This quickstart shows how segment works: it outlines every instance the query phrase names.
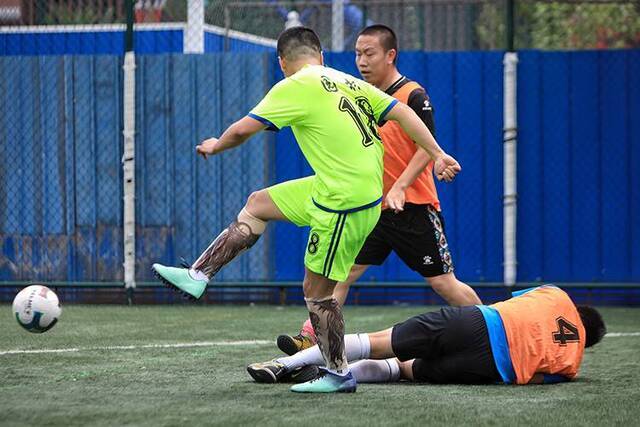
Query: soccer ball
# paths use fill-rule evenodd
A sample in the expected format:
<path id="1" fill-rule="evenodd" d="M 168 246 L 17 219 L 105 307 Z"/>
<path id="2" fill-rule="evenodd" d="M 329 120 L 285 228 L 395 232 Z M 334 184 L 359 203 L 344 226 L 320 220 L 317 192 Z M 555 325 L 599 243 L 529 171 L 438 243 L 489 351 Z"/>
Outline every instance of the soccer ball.
<path id="1" fill-rule="evenodd" d="M 26 330 L 33 333 L 42 333 L 47 331 L 53 327 L 56 323 L 61 314 L 61 310 L 58 297 L 55 293 L 45 286 L 41 285 L 32 285 L 25 288 L 18 293 L 14 299 L 12 308 L 18 323 Z"/>

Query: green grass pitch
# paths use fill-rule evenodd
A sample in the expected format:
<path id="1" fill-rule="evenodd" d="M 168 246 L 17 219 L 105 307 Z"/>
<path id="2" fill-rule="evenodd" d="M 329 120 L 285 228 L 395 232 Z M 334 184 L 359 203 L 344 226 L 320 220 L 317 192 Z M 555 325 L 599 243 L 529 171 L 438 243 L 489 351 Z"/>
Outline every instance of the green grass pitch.
<path id="1" fill-rule="evenodd" d="M 64 306 L 61 321 L 49 333 L 34 335 L 22 330 L 12 317 L 10 306 L 1 305 L 0 314 L 0 426 L 47 425 L 51 426 L 122 425 L 268 425 L 360 425 L 364 426 L 459 425 L 637 425 L 640 415 L 640 335 L 607 337 L 597 346 L 586 351 L 580 379 L 574 383 L 542 386 L 444 386 L 408 384 L 361 384 L 356 394 L 318 395 L 296 395 L 285 384 L 265 385 L 254 383 L 245 371 L 247 363 L 269 359 L 278 354 L 273 340 L 281 332 L 295 332 L 306 314 L 304 307 L 244 306 Z M 376 331 L 427 309 L 423 307 L 347 307 L 346 312 L 347 332 Z M 640 331 L 640 308 L 602 308 L 610 332 L 627 333 Z M 73 349 L 78 351 L 6 354 L 10 350 Z M 206 343 L 199 347 L 153 348 L 150 344 Z M 244 340 L 270 341 L 266 343 L 237 344 Z M 231 342 L 227 346 L 214 343 Z"/>

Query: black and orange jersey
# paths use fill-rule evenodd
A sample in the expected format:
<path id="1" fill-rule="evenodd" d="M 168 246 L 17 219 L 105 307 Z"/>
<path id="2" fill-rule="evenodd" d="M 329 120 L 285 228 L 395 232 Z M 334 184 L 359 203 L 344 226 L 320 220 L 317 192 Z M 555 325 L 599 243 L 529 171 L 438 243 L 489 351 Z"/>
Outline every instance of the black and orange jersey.
<path id="1" fill-rule="evenodd" d="M 386 195 L 393 185 L 404 171 L 414 155 L 419 148 L 396 122 L 388 121 L 378 129 L 384 146 L 384 158 L 383 193 Z M 392 96 L 401 102 L 410 106 L 422 120 L 435 136 L 435 131 L 433 115 L 433 109 L 426 91 L 418 84 L 404 77 L 402 77 L 387 89 L 386 93 Z M 440 204 L 438 199 L 432 172 L 434 162 L 430 162 L 426 168 L 405 191 L 406 203 L 421 204 L 430 204 L 440 211 Z"/>
<path id="2" fill-rule="evenodd" d="M 572 379 L 577 375 L 583 356 L 586 338 L 585 330 L 576 307 L 568 295 L 561 289 L 554 286 L 543 286 L 514 293 L 514 298 L 488 306 L 479 306 L 485 318 L 497 368 L 506 383 L 528 384 L 536 374 L 554 375 Z M 500 318 L 494 317 L 496 312 Z"/>

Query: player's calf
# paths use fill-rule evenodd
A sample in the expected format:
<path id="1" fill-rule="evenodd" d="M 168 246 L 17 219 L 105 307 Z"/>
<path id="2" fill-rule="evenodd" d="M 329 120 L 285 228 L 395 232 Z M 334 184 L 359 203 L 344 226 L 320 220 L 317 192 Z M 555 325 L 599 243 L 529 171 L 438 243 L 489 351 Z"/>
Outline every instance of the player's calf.
<path id="1" fill-rule="evenodd" d="M 238 216 L 236 221 L 232 222 L 226 229 L 222 231 L 196 261 L 191 268 L 177 268 L 164 266 L 157 263 L 153 265 L 153 269 L 159 279 L 167 285 L 194 299 L 199 299 L 204 293 L 209 280 L 224 266 L 240 254 L 254 245 L 266 228 L 266 222 L 255 217 L 243 209 Z"/>
<path id="2" fill-rule="evenodd" d="M 238 216 L 237 221 L 232 222 L 209 246 L 200 256 L 192 266 L 192 270 L 204 277 L 210 279 L 225 265 L 240 254 L 254 245 L 265 230 L 266 222 L 259 219 L 252 215 L 244 207 Z"/>

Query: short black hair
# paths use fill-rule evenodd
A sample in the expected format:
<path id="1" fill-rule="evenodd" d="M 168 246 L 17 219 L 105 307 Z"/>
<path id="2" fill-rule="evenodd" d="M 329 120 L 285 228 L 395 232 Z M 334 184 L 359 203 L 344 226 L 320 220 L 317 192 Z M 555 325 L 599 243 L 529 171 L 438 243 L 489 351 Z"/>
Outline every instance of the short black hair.
<path id="1" fill-rule="evenodd" d="M 317 35 L 312 29 L 305 27 L 292 27 L 282 32 L 278 38 L 277 43 L 277 52 L 280 57 L 289 60 L 295 60 L 301 56 L 313 56 L 320 55 L 322 50 L 320 41 Z"/>
<path id="2" fill-rule="evenodd" d="M 585 347 L 590 347 L 600 342 L 606 333 L 606 327 L 600 313 L 592 306 L 578 305 L 577 309 L 585 329 L 586 336 Z"/>
<path id="3" fill-rule="evenodd" d="M 385 25 L 379 24 L 375 24 L 366 27 L 358 33 L 358 37 L 364 35 L 369 35 L 378 37 L 383 48 L 387 52 L 393 48 L 396 52 L 396 56 L 394 59 L 394 64 L 396 63 L 399 52 L 398 49 L 398 42 L 397 37 L 394 31 L 389 27 Z"/>

